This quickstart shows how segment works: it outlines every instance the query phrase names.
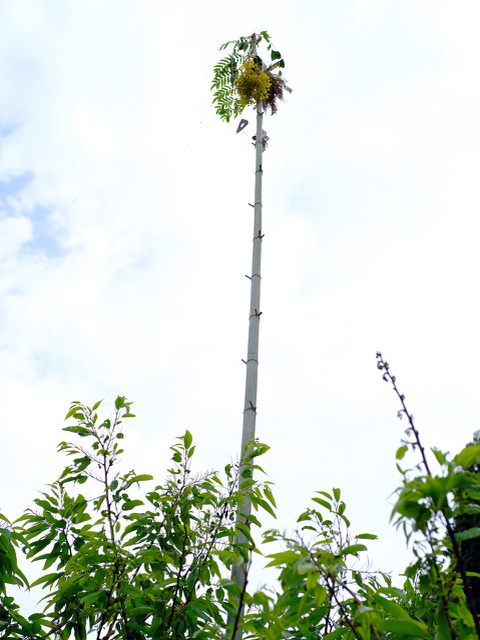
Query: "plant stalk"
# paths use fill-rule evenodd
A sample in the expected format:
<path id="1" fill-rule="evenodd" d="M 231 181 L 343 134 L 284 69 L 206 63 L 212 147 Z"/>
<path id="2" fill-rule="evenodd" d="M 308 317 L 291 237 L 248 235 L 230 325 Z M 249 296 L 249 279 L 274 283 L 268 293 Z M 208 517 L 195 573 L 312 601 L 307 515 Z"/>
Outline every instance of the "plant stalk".
<path id="1" fill-rule="evenodd" d="M 243 465 L 242 461 L 249 452 L 251 443 L 255 437 L 257 404 L 259 335 L 260 321 L 261 260 L 262 238 L 262 179 L 263 171 L 262 164 L 263 142 L 263 108 L 262 101 L 258 99 L 256 109 L 256 137 L 255 148 L 256 154 L 254 216 L 251 282 L 248 346 L 246 365 L 246 378 L 243 420 L 239 482 L 243 481 Z M 243 594 L 246 584 L 248 567 L 245 562 L 238 560 L 232 567 L 232 577 Z M 247 518 L 251 512 L 251 501 L 248 493 L 239 508 L 237 519 L 249 526 Z M 242 640 L 242 629 L 237 629 L 234 640 Z M 246 537 L 240 532 L 238 539 L 238 543 L 247 543 Z M 237 618 L 237 624 L 242 615 L 241 610 Z M 239 610 L 244 606 L 239 601 Z M 235 622 L 229 619 L 229 623 Z"/>

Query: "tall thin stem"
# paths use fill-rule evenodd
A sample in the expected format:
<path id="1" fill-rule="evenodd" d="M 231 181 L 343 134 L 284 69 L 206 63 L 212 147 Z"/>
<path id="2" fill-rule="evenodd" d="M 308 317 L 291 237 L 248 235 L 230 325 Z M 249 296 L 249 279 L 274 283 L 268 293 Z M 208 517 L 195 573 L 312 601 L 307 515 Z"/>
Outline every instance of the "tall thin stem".
<path id="1" fill-rule="evenodd" d="M 256 140 L 255 145 L 256 155 L 254 216 L 251 282 L 248 347 L 246 365 L 246 379 L 241 451 L 241 460 L 248 454 L 250 444 L 255 437 L 257 406 L 259 333 L 261 312 L 260 307 L 261 273 L 262 225 L 262 155 L 264 146 L 263 141 L 263 108 L 262 101 L 258 99 L 256 110 Z M 245 562 L 236 562 L 232 568 L 232 578 L 243 592 L 246 583 L 248 567 Z M 251 512 L 251 501 L 248 493 L 238 511 L 238 520 L 249 526 L 247 518 Z M 246 537 L 240 532 L 238 542 L 243 543 L 247 542 Z M 241 640 L 242 630 L 238 629 L 235 635 L 235 640 Z M 242 468 L 240 468 L 240 483 L 242 480 Z M 239 609 L 243 604 L 239 603 Z"/>
<path id="2" fill-rule="evenodd" d="M 261 271 L 262 227 L 262 161 L 263 143 L 262 138 L 263 132 L 262 128 L 263 120 L 262 102 L 258 101 L 257 105 L 256 132 L 256 144 L 255 195 L 252 260 L 251 285 L 248 345 L 246 367 L 246 378 L 245 397 L 243 417 L 242 444 L 242 456 L 247 452 L 249 443 L 255 438 L 257 400 L 259 333 L 261 311 L 260 309 Z M 244 504 L 250 504 L 249 499 Z"/>

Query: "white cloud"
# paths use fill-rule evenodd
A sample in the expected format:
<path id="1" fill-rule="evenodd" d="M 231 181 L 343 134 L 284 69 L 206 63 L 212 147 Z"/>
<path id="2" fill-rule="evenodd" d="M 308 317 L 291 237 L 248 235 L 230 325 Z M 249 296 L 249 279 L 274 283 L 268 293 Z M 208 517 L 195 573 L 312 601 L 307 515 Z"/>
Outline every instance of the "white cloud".
<path id="1" fill-rule="evenodd" d="M 20 217 L 18 218 L 8 218 L 0 219 L 0 260 L 13 255 L 32 237 L 32 223 L 26 218 Z"/>
<path id="2" fill-rule="evenodd" d="M 87 156 L 91 162 L 106 161 L 119 154 L 121 150 L 122 146 L 120 135 L 113 128 L 106 118 L 95 114 L 91 106 L 82 102 L 74 108 L 72 116 L 73 125 L 73 129 L 80 145 L 84 150 Z"/>
<path id="3" fill-rule="evenodd" d="M 392 0 L 356 0 L 356 14 L 360 21 L 367 22 L 377 18 L 382 9 L 392 4 Z"/>
<path id="4" fill-rule="evenodd" d="M 396 482 L 393 455 L 403 427 L 395 422 L 396 402 L 375 369 L 374 352 L 380 347 L 393 364 L 428 444 L 459 447 L 479 425 L 476 405 L 479 307 L 474 299 L 479 262 L 477 249 L 479 94 L 473 81 L 479 46 L 471 31 L 477 9 L 469 3 L 455 19 L 445 3 L 424 5 L 400 26 L 414 34 L 408 56 L 399 55 L 395 47 L 406 39 L 396 19 L 404 4 L 392 2 L 346 5 L 306 2 L 301 11 L 290 1 L 273 16 L 269 3 L 248 2 L 241 11 L 216 1 L 205 21 L 205 6 L 191 2 L 166 9 L 157 3 L 67 2 L 53 11 L 44 3 L 11 2 L 1 4 L 0 27 L 1 77 L 0 130 L 9 130 L 0 147 L 0 176 L 31 174 L 32 178 L 9 202 L 15 216 L 0 220 L 2 352 L 0 378 L 3 400 L 2 429 L 8 436 L 0 463 L 5 470 L 1 508 L 13 516 L 62 462 L 52 454 L 70 399 L 92 402 L 122 392 L 135 401 L 139 419 L 132 426 L 132 464 L 148 472 L 165 462 L 172 439 L 188 427 L 198 440 L 199 464 L 221 466 L 239 447 L 246 342 L 251 236 L 254 162 L 250 128 L 237 137 L 234 127 L 217 122 L 209 104 L 211 72 L 220 43 L 252 30 L 251 16 L 268 29 L 287 60 L 286 76 L 294 91 L 266 125 L 271 141 L 264 157 L 264 260 L 258 427 L 260 437 L 273 446 L 265 465 L 277 485 L 284 525 L 291 526 L 299 503 L 305 504 L 312 490 L 342 486 L 365 530 L 382 528 L 390 516 L 386 498 Z M 390 38 L 396 45 L 387 50 L 392 72 L 362 67 Z M 38 222 L 60 247 L 49 254 L 39 237 Z M 390 540 L 377 554 L 390 563 Z M 14 483 L 22 487 L 14 501 L 7 489 Z M 445 27 L 454 18 L 454 37 Z"/>

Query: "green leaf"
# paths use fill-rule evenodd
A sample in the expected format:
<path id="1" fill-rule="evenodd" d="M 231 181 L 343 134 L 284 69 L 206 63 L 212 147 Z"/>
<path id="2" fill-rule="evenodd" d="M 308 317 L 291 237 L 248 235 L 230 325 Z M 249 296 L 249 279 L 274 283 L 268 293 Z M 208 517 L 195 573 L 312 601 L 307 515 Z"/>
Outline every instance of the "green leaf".
<path id="1" fill-rule="evenodd" d="M 328 498 L 329 501 L 332 501 L 333 499 L 331 495 L 327 492 L 325 491 L 317 491 L 316 493 L 320 494 Z M 338 498 L 334 498 L 337 500 L 338 500 Z M 339 491 L 338 488 L 337 491 Z M 340 494 L 337 495 L 340 496 Z"/>
<path id="2" fill-rule="evenodd" d="M 445 462 L 446 458 L 446 454 L 437 449 L 433 448 L 431 449 L 436 458 L 438 463 L 442 466 Z"/>
<path id="3" fill-rule="evenodd" d="M 272 492 L 268 486 L 264 486 L 264 489 L 263 487 L 265 497 L 267 498 L 272 505 L 272 506 L 276 508 L 276 503 Z"/>
<path id="4" fill-rule="evenodd" d="M 323 636 L 323 640 L 338 640 L 336 639 L 341 638 L 347 633 L 349 633 L 349 629 L 345 626 L 346 627 L 342 627 L 335 629 L 335 630 L 324 635 Z"/>
<path id="5" fill-rule="evenodd" d="M 367 550 L 366 546 L 362 544 L 353 544 L 355 545 L 350 545 L 341 550 L 339 555 L 342 556 L 349 554 L 353 555 L 357 555 L 359 553 L 358 552 Z"/>
<path id="6" fill-rule="evenodd" d="M 49 511 L 54 513 L 58 513 L 58 509 L 54 507 L 51 503 L 46 500 L 39 499 L 35 499 L 34 502 L 39 506 L 43 508 L 44 510 Z"/>
<path id="7" fill-rule="evenodd" d="M 356 539 L 367 539 L 374 540 L 378 539 L 378 536 L 374 534 L 364 533 L 363 533 L 355 536 Z"/>
<path id="8" fill-rule="evenodd" d="M 403 459 L 403 458 L 408 450 L 408 446 L 406 445 L 402 445 L 404 446 L 399 447 L 396 452 L 396 459 L 399 460 Z"/>
<path id="9" fill-rule="evenodd" d="M 97 590 L 97 591 L 89 593 L 86 594 L 80 597 L 80 601 L 83 602 L 84 605 L 88 606 L 99 600 L 99 596 L 100 596 L 104 594 L 103 590 Z"/>
<path id="10" fill-rule="evenodd" d="M 466 446 L 460 453 L 456 455 L 453 461 L 455 465 L 460 466 L 468 467 L 479 462 L 480 460 L 480 444 Z"/>
<path id="11" fill-rule="evenodd" d="M 297 518 L 297 522 L 307 521 L 311 521 L 312 517 L 312 514 L 309 512 L 311 511 L 305 511 Z"/>
<path id="12" fill-rule="evenodd" d="M 8 541 L 9 543 L 11 540 L 11 531 L 7 529 L 3 528 L 0 528 L 0 535 L 4 536 Z"/>
<path id="13" fill-rule="evenodd" d="M 80 524 L 87 521 L 91 519 L 91 516 L 87 513 L 78 513 L 80 514 L 75 514 L 72 519 L 73 524 Z"/>
<path id="14" fill-rule="evenodd" d="M 395 634 L 411 636 L 421 638 L 425 637 L 428 629 L 424 624 L 415 621 L 411 619 L 409 620 L 402 620 L 389 619 L 378 621 L 376 625 L 378 629 L 382 631 L 395 633 Z"/>
<path id="15" fill-rule="evenodd" d="M 259 527 L 261 527 L 262 526 L 260 521 L 253 514 L 249 514 L 245 516 L 245 519 Z M 228 535 L 228 532 L 225 533 Z"/>
<path id="16" fill-rule="evenodd" d="M 78 410 L 78 403 L 74 403 L 68 412 L 65 418 L 65 420 L 66 420 L 73 416 Z"/>
<path id="17" fill-rule="evenodd" d="M 238 531 L 240 531 L 251 544 L 254 545 L 254 541 L 251 535 L 249 527 L 242 522 L 237 522 L 237 523 L 236 527 Z"/>
<path id="18" fill-rule="evenodd" d="M 122 508 L 125 511 L 130 510 L 138 506 L 140 506 L 144 504 L 145 503 L 141 500 L 136 499 L 138 500 L 128 500 L 123 503 Z"/>
<path id="19" fill-rule="evenodd" d="M 412 619 L 408 612 L 403 609 L 397 602 L 388 599 L 378 594 L 373 594 L 373 600 L 385 610 L 389 614 L 395 618 L 397 622 L 401 621 L 408 624 L 412 623 L 415 625 L 421 625 L 420 629 L 425 629 L 424 625 Z M 419 626 L 411 628 L 415 630 L 413 634 L 406 631 L 403 632 L 410 635 L 415 635 L 415 633 L 419 631 Z M 423 635 L 422 631 L 419 635 Z M 391 630 L 394 631 L 393 627 Z"/>
<path id="20" fill-rule="evenodd" d="M 455 533 L 455 538 L 459 541 L 476 538 L 480 536 L 480 527 L 473 527 L 467 530 L 461 531 Z"/>
<path id="21" fill-rule="evenodd" d="M 192 435 L 187 429 L 183 437 L 184 445 L 186 449 L 189 449 L 192 443 L 193 439 Z"/>
<path id="22" fill-rule="evenodd" d="M 92 460 L 87 456 L 82 456 L 84 457 L 80 458 L 74 460 L 74 463 L 76 466 L 75 472 L 80 472 L 84 470 L 91 464 Z"/>
<path id="23" fill-rule="evenodd" d="M 329 503 L 322 499 L 321 498 L 313 497 L 312 500 L 313 501 L 323 506 L 330 511 L 331 510 L 331 506 Z"/>
<path id="24" fill-rule="evenodd" d="M 296 551 L 285 551 L 277 553 L 268 555 L 267 558 L 273 558 L 265 567 L 270 567 L 277 566 L 285 564 L 288 566 L 297 561 L 299 557 Z"/>
<path id="25" fill-rule="evenodd" d="M 92 430 L 81 426 L 67 426 L 69 427 L 64 427 L 63 430 L 64 431 L 72 432 L 77 434 L 81 437 L 86 437 L 92 434 Z"/>
<path id="26" fill-rule="evenodd" d="M 275 518 L 277 517 L 275 512 L 267 501 L 254 495 L 249 496 L 253 505 L 255 508 L 258 504 L 260 506 L 266 511 L 273 517 Z"/>
<path id="27" fill-rule="evenodd" d="M 134 476 L 131 481 L 134 482 L 140 482 L 153 480 L 153 476 L 148 474 L 142 474 L 140 475 Z"/>
<path id="28" fill-rule="evenodd" d="M 118 410 L 122 409 L 121 408 L 125 407 L 125 402 L 126 398 L 123 396 L 118 396 L 115 401 L 115 408 Z"/>
<path id="29" fill-rule="evenodd" d="M 43 570 L 45 570 L 49 568 L 51 566 L 57 561 L 59 560 L 59 556 L 58 553 L 56 553 L 47 558 L 43 567 Z"/>
<path id="30" fill-rule="evenodd" d="M 437 610 L 437 614 L 436 619 L 438 631 L 438 636 L 439 640 L 451 640 L 452 636 L 451 635 L 449 626 L 447 618 L 443 609 L 441 605 L 439 605 Z"/>
<path id="31" fill-rule="evenodd" d="M 65 574 L 62 572 L 56 572 L 42 576 L 29 585 L 32 588 L 41 584 L 44 584 L 45 587 L 52 584 L 61 578 Z"/>

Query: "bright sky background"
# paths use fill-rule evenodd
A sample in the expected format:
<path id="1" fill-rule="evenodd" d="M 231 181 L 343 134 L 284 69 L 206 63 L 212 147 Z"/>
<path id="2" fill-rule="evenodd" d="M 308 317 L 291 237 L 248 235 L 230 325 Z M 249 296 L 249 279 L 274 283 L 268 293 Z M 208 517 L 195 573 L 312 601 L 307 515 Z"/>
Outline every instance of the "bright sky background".
<path id="1" fill-rule="evenodd" d="M 94 1 L 3 0 L 0 4 L 0 470 L 0 510 L 13 520 L 55 478 L 66 461 L 55 450 L 72 399 L 91 404 L 104 397 L 107 414 L 118 393 L 134 401 L 137 419 L 128 425 L 126 467 L 163 479 L 174 438 L 190 428 L 197 444 L 197 468 L 221 468 L 238 454 L 241 436 L 249 291 L 254 173 L 253 110 L 245 114 L 252 124 L 242 133 L 219 121 L 210 105 L 212 69 L 222 43 L 266 28 L 286 61 L 285 77 L 294 91 L 264 125 L 271 140 L 264 156 L 264 228 L 258 437 L 272 447 L 262 462 L 275 486 L 280 528 L 290 530 L 315 491 L 341 487 L 355 531 L 381 534 L 371 555 L 374 567 L 398 571 L 407 563 L 404 542 L 389 526 L 389 495 L 400 484 L 394 456 L 406 425 L 397 421 L 398 402 L 376 368 L 375 353 L 380 349 L 391 364 L 426 445 L 456 452 L 480 426 L 479 253 L 480 86 L 478 81 L 480 6 L 475 0 L 311 0 L 178 2 L 110 0 Z"/>

